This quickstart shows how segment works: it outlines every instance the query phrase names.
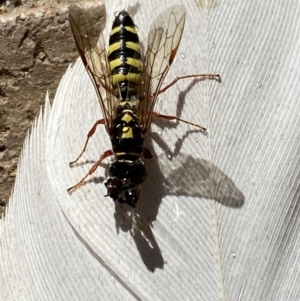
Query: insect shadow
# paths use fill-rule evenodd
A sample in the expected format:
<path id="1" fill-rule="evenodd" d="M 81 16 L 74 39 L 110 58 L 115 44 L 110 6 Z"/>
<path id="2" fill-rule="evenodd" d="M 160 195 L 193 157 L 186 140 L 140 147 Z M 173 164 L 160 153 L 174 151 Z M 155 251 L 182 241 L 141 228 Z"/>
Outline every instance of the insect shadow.
<path id="1" fill-rule="evenodd" d="M 166 154 L 158 156 L 154 156 L 151 160 L 146 162 L 148 174 L 148 178 L 141 192 L 140 200 L 135 210 L 128 206 L 115 204 L 115 219 L 117 231 L 133 231 L 133 238 L 142 260 L 148 269 L 154 272 L 156 268 L 164 268 L 164 260 L 158 244 L 152 231 L 152 224 L 156 220 L 160 205 L 164 197 L 169 195 L 184 196 L 189 196 L 209 199 L 227 207 L 238 208 L 243 206 L 244 202 L 244 196 L 234 183 L 228 176 L 212 163 L 204 159 L 199 159 L 195 158 L 191 155 L 180 153 L 170 160 Z"/>
<path id="2" fill-rule="evenodd" d="M 122 231 L 126 232 L 131 231 L 133 238 L 142 260 L 149 271 L 154 272 L 156 268 L 163 269 L 165 261 L 163 257 L 159 246 L 152 231 L 152 224 L 156 220 L 160 205 L 164 197 L 169 195 L 184 196 L 190 196 L 200 198 L 206 198 L 228 207 L 238 208 L 244 205 L 244 195 L 227 175 L 212 163 L 204 159 L 199 159 L 195 158 L 191 155 L 181 153 L 180 150 L 184 140 L 192 133 L 196 133 L 200 134 L 198 129 L 194 129 L 186 132 L 182 137 L 177 140 L 173 152 L 162 137 L 157 133 L 151 133 L 146 137 L 145 144 L 147 148 L 149 148 L 153 155 L 152 160 L 145 160 L 148 176 L 141 190 L 141 196 L 136 208 L 133 209 L 126 205 L 121 205 L 115 204 L 115 214 L 114 214 L 117 232 Z M 177 116 L 181 115 L 184 100 L 186 95 L 197 81 L 197 79 L 191 83 L 187 89 L 179 94 L 177 106 Z M 162 127 L 172 128 L 178 126 L 178 122 L 168 122 L 160 119 L 157 124 Z M 164 151 L 161 155 L 156 156 L 152 146 L 154 140 Z"/>

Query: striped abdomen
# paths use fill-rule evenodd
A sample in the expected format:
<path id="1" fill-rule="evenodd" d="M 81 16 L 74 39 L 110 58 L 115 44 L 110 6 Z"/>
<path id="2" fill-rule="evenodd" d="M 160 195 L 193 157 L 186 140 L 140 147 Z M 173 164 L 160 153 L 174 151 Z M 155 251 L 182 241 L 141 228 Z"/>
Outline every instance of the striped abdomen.
<path id="1" fill-rule="evenodd" d="M 141 81 L 141 71 L 142 67 L 141 54 L 141 49 L 136 29 L 132 19 L 126 11 L 123 11 L 118 14 L 113 23 L 109 41 L 108 57 L 111 71 L 113 88 L 116 96 L 117 97 L 121 96 L 123 100 L 130 99 L 131 95 L 136 96 L 138 87 Z"/>

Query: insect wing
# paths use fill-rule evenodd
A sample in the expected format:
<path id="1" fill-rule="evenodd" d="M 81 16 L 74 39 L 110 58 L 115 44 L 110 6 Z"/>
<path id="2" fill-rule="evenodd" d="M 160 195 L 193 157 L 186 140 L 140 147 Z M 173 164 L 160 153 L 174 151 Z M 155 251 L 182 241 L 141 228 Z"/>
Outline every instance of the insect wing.
<path id="1" fill-rule="evenodd" d="M 148 43 L 145 60 L 145 66 L 143 72 L 143 78 L 144 82 L 141 84 L 139 113 L 140 123 L 144 133 L 148 131 L 151 123 L 151 118 L 160 89 L 166 75 L 176 55 L 184 27 L 186 14 L 183 6 L 177 5 L 172 7 L 160 15 L 152 25 L 150 31 L 148 38 Z"/>
<path id="2" fill-rule="evenodd" d="M 106 129 L 109 132 L 112 126 L 112 118 L 115 99 L 110 78 L 110 69 L 103 35 L 104 23 L 102 20 L 105 14 L 102 8 L 98 6 L 94 6 L 89 8 L 83 8 L 76 5 L 69 6 L 69 18 L 72 31 L 78 51 L 86 69 L 95 87 L 104 117 Z"/>

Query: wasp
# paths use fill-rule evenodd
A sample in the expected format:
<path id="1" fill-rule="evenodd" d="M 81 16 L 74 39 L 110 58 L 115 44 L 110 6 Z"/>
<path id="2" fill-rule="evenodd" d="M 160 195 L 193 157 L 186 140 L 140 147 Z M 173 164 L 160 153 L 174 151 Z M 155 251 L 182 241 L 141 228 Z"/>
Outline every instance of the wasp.
<path id="1" fill-rule="evenodd" d="M 163 118 L 167 120 L 177 120 L 199 128 L 203 133 L 207 130 L 200 125 L 187 121 L 175 116 L 164 115 L 154 111 L 155 106 L 158 96 L 175 84 L 180 79 L 197 77 L 216 80 L 220 82 L 220 76 L 216 74 L 198 74 L 181 76 L 176 78 L 169 84 L 162 88 L 163 82 L 173 62 L 177 52 L 185 25 L 186 14 L 183 6 L 177 5 L 170 8 L 158 17 L 151 27 L 148 37 L 148 43 L 143 53 L 136 26 L 128 12 L 124 10 L 120 12 L 115 16 L 110 34 L 108 51 L 106 51 L 103 33 L 102 30 L 95 41 L 95 32 L 89 32 L 90 22 L 84 20 L 81 10 L 76 6 L 71 6 L 69 10 L 69 18 L 72 31 L 79 54 L 96 90 L 103 115 L 93 126 L 88 134 L 82 151 L 74 161 L 70 162 L 71 166 L 78 161 L 86 149 L 89 140 L 94 133 L 98 125 L 104 125 L 111 141 L 112 149 L 106 150 L 100 157 L 85 176 L 75 185 L 69 188 L 68 191 L 74 190 L 82 185 L 87 177 L 93 173 L 103 160 L 111 156 L 113 157 L 105 184 L 108 196 L 118 203 L 125 203 L 132 207 L 136 206 L 139 198 L 141 185 L 145 180 L 147 176 L 144 159 L 150 159 L 152 154 L 144 145 L 144 138 L 150 127 L 152 118 Z"/>

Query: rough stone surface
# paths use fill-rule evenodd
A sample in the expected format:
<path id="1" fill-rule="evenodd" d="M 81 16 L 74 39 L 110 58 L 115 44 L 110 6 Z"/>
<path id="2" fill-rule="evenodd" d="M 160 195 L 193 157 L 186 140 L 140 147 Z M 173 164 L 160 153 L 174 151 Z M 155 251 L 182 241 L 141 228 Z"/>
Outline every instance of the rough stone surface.
<path id="1" fill-rule="evenodd" d="M 39 114 L 40 108 L 44 103 L 46 91 L 49 91 L 50 99 L 54 97 L 58 84 L 68 65 L 78 57 L 68 21 L 68 7 L 72 1 L 1 1 L 0 6 L 0 134 L 0 215 L 3 213 L 8 202 L 14 182 L 20 153 L 26 133 L 30 129 L 35 117 Z"/>

